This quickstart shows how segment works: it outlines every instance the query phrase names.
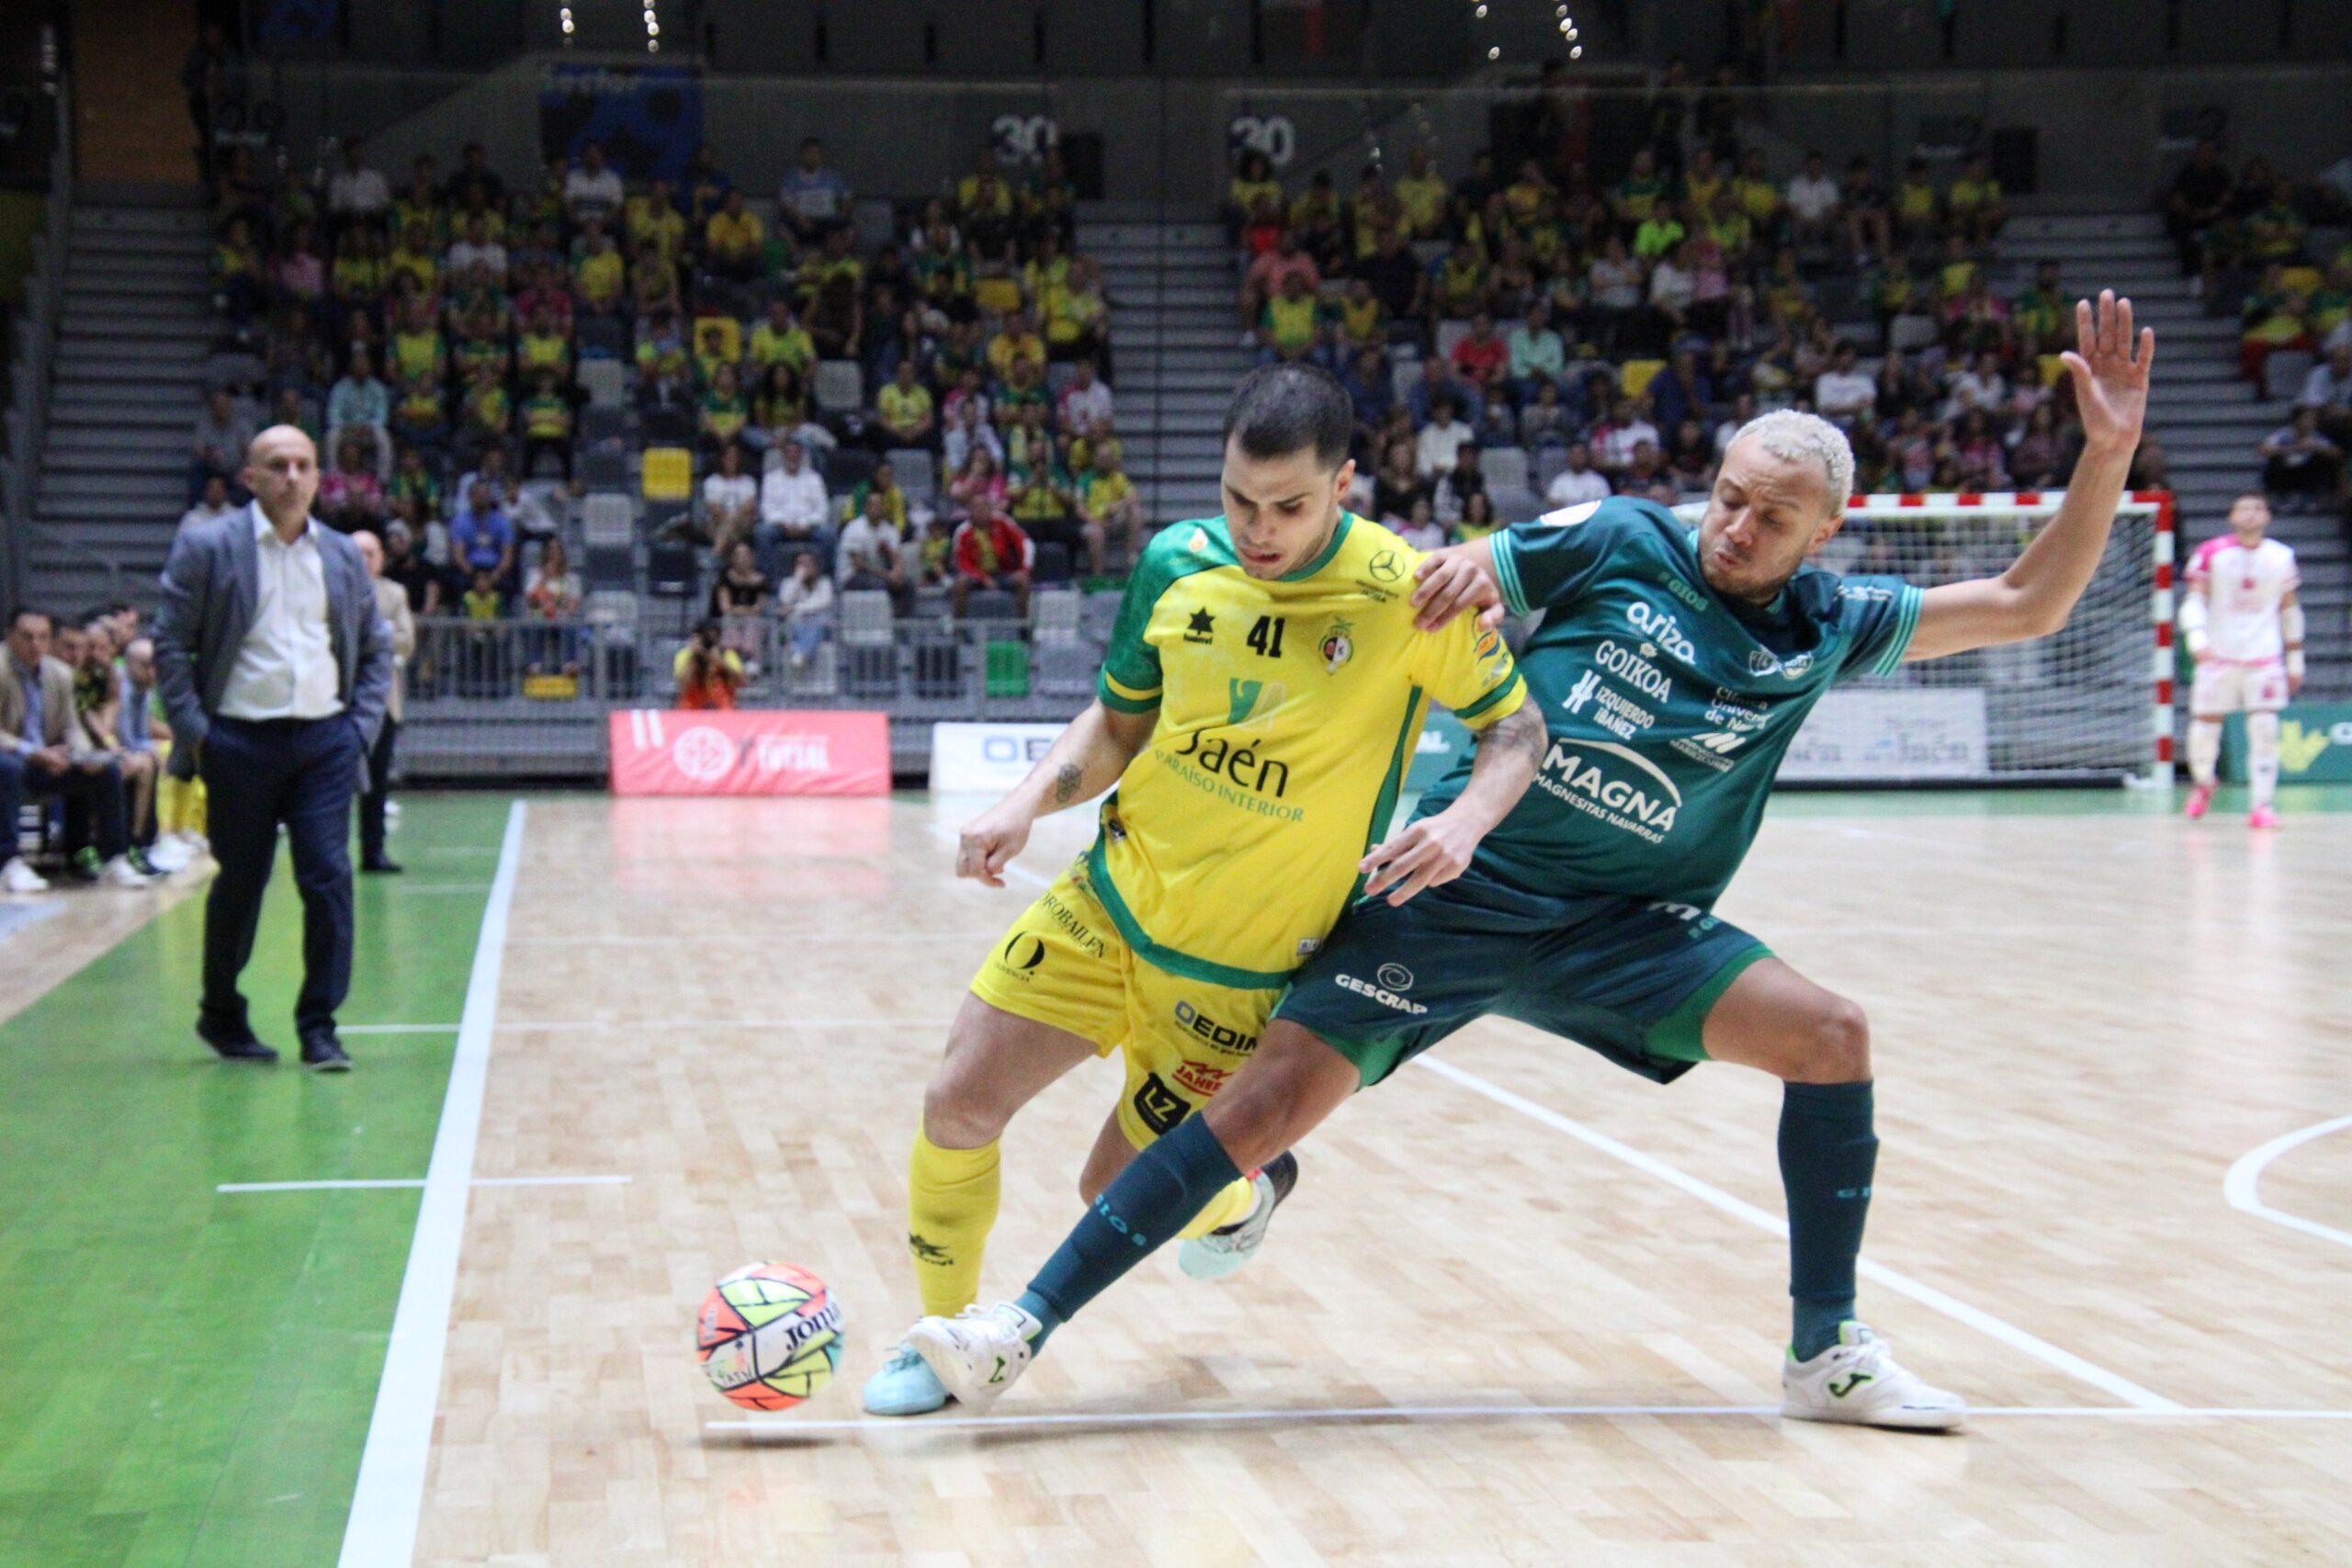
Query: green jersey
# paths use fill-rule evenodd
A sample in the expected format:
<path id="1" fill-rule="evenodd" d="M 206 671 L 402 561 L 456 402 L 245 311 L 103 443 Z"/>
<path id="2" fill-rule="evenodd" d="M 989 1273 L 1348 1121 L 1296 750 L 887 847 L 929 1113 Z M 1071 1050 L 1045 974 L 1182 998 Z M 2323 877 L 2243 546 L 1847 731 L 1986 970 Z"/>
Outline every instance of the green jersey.
<path id="1" fill-rule="evenodd" d="M 1550 744 L 1533 785 L 1476 851 L 1476 871 L 1538 895 L 1616 893 L 1710 906 L 1728 883 L 1756 834 L 1781 760 L 1813 706 L 1834 682 L 1850 675 L 1892 673 L 1903 660 L 1920 614 L 1921 591 L 1894 577 L 1847 577 L 1807 566 L 1768 609 L 1728 602 L 1702 577 L 1694 531 L 1656 503 L 1613 496 L 1511 527 L 1493 536 L 1495 570 L 1510 610 L 1545 614 L 1520 657 L 1532 704 L 1545 716 Z M 1470 772 L 1466 754 L 1431 791 L 1419 814 L 1440 810 L 1458 795 Z"/>

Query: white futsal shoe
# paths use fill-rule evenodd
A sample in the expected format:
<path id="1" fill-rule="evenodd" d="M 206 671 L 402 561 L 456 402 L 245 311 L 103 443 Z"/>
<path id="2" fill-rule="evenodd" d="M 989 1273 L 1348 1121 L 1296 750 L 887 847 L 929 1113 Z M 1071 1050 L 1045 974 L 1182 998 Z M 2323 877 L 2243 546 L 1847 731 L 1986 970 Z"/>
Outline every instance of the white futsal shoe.
<path id="1" fill-rule="evenodd" d="M 23 858 L 10 858 L 0 868 L 0 892 L 15 895 L 28 895 L 47 892 L 50 887 L 49 880 L 40 875 Z"/>
<path id="2" fill-rule="evenodd" d="M 1044 1330 L 1040 1320 L 1012 1302 L 1001 1302 L 992 1307 L 967 1306 L 956 1319 L 926 1315 L 910 1329 L 905 1341 L 914 1348 L 951 1396 L 975 1413 L 984 1413 L 1019 1379 L 1034 1357 L 1033 1339 Z"/>
<path id="3" fill-rule="evenodd" d="M 1295 1156 L 1287 1150 L 1251 1176 L 1256 1198 L 1250 1214 L 1233 1224 L 1182 1242 L 1177 1254 L 1180 1269 L 1188 1277 L 1208 1280 L 1224 1277 L 1247 1265 L 1262 1245 L 1275 1210 L 1295 1188 L 1299 1172 Z"/>
<path id="4" fill-rule="evenodd" d="M 1912 1429 L 1940 1430 L 1961 1427 L 1967 1416 L 1966 1403 L 1957 1394 L 1928 1385 L 1894 1361 L 1890 1344 L 1860 1322 L 1849 1320 L 1840 1325 L 1840 1342 L 1803 1363 L 1788 1355 L 1782 1367 L 1783 1417 Z"/>

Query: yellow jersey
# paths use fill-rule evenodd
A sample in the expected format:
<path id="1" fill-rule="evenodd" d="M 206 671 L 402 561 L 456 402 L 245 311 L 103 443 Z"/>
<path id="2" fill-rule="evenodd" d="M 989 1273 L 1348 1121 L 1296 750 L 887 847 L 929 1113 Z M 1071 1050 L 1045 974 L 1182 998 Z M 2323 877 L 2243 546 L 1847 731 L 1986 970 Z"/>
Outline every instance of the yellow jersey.
<path id="1" fill-rule="evenodd" d="M 1282 580 L 1260 581 L 1242 570 L 1223 518 L 1178 523 L 1155 536 L 1129 582 L 1098 683 L 1098 697 L 1115 712 L 1159 715 L 1149 743 L 1125 768 L 1088 853 L 1091 885 L 1133 952 L 1159 969 L 1188 978 L 1232 987 L 1278 987 L 1317 949 L 1358 886 L 1360 857 L 1385 834 L 1430 701 L 1442 702 L 1475 730 L 1508 716 L 1525 702 L 1525 686 L 1502 639 L 1464 615 L 1436 634 L 1418 631 L 1409 598 L 1419 555 L 1383 525 L 1346 513 L 1319 557 Z"/>

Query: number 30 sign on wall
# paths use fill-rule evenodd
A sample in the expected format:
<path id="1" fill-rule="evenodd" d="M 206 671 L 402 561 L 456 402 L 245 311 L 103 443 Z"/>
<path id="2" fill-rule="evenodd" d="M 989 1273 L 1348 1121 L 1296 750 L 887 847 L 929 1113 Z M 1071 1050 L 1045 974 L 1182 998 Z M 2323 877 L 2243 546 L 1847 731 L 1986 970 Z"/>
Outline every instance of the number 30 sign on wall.
<path id="1" fill-rule="evenodd" d="M 1285 116 L 1235 116 L 1228 128 L 1228 152 L 1236 160 L 1245 151 L 1262 152 L 1276 169 L 1287 166 L 1295 153 L 1296 138 L 1294 124 Z"/>

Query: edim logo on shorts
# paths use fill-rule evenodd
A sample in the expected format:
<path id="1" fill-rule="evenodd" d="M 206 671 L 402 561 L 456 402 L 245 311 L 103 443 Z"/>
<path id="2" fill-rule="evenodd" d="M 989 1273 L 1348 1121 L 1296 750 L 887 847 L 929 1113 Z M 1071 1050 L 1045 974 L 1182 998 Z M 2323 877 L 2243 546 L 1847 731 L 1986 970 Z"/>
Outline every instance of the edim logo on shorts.
<path id="1" fill-rule="evenodd" d="M 1142 1124 L 1156 1135 L 1164 1135 L 1186 1118 L 1192 1109 L 1189 1101 L 1170 1089 L 1157 1074 L 1148 1074 L 1133 1097 L 1132 1103 Z"/>
<path id="2" fill-rule="evenodd" d="M 1208 1043 L 1221 1054 L 1245 1058 L 1253 1052 L 1259 1043 L 1259 1035 L 1245 1033 L 1216 1021 L 1201 1011 L 1188 1001 L 1179 1000 L 1174 1007 L 1174 1017 L 1180 1028 Z"/>
<path id="3" fill-rule="evenodd" d="M 1047 954 L 1043 939 L 1026 931 L 1021 931 L 1010 938 L 999 955 L 1000 965 L 1016 975 L 1025 982 L 1033 972 L 1039 968 Z"/>

